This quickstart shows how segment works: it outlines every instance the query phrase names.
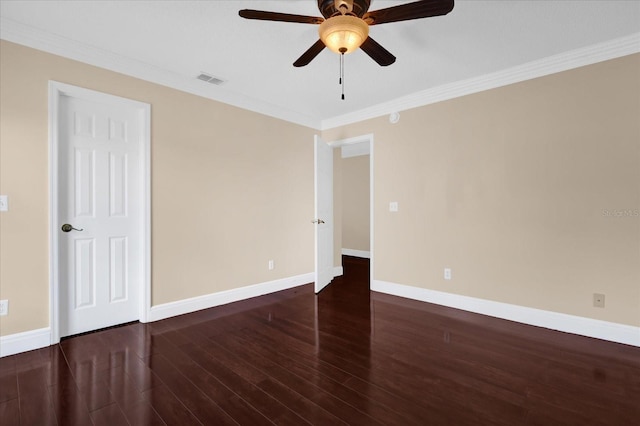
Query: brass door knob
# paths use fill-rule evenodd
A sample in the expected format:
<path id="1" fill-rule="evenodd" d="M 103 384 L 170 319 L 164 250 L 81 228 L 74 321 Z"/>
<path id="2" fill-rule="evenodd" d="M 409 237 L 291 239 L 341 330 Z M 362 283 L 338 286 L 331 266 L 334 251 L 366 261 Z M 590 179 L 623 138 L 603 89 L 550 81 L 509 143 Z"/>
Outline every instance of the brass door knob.
<path id="1" fill-rule="evenodd" d="M 65 232 L 69 232 L 73 230 L 78 231 L 83 231 L 83 229 L 78 229 L 73 227 L 72 225 L 68 224 L 63 224 L 61 228 L 62 231 Z"/>

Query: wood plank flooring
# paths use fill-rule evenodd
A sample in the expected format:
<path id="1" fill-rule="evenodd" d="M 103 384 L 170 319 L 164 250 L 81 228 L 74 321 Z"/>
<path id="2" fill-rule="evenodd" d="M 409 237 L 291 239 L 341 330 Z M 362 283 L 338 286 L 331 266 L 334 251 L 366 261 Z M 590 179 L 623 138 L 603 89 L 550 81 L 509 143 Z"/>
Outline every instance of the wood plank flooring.
<path id="1" fill-rule="evenodd" d="M 67 339 L 55 346 L 0 359 L 0 425 L 28 425 L 372 425 L 640 425 L 640 348 L 566 334 L 368 291 L 368 261 L 344 257 L 345 274 L 315 297 L 311 284 L 278 293 L 149 324 L 133 324 Z"/>

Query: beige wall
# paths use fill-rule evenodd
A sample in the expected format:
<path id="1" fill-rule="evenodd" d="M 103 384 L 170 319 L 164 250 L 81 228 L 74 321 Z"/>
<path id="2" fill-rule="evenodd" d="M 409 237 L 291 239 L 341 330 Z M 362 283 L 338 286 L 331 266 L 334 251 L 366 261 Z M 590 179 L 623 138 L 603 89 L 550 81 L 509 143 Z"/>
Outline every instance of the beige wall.
<path id="1" fill-rule="evenodd" d="M 385 116 L 322 133 L 327 141 L 374 133 L 376 279 L 626 324 L 640 326 L 640 218 L 636 216 L 611 217 L 603 213 L 640 209 L 640 55 L 634 55 L 403 112 L 399 124 L 391 125 Z M 1 336 L 48 326 L 47 80 L 55 80 L 152 104 L 152 172 L 153 304 L 158 304 L 308 272 L 313 269 L 313 167 L 313 130 L 3 41 L 0 47 L 0 193 L 9 195 L 11 211 L 0 214 L 0 298 L 10 300 L 10 315 L 0 318 Z M 592 307 L 592 292 L 606 294 L 606 309 Z M 452 267 L 453 281 L 442 280 L 443 267 Z M 388 201 L 399 201 L 399 213 L 388 213 Z M 267 259 L 276 261 L 276 270 L 267 271 Z M 179 231 L 174 224 L 186 224 L 188 228 Z M 338 198 L 336 211 L 342 213 Z"/>
<path id="2" fill-rule="evenodd" d="M 342 266 L 342 256 L 341 254 L 343 233 L 342 228 L 342 204 L 343 200 L 342 193 L 342 166 L 341 149 L 335 147 L 333 150 L 333 209 L 334 231 L 334 245 L 333 249 L 334 253 L 334 266 Z"/>
<path id="3" fill-rule="evenodd" d="M 637 54 L 403 112 L 399 124 L 392 125 L 383 117 L 323 132 L 323 139 L 332 141 L 374 132 L 375 279 L 625 324 L 640 326 L 640 220 L 639 216 L 608 217 L 605 212 L 640 211 L 640 55 Z M 592 307 L 593 292 L 606 294 L 606 308 Z M 443 281 L 444 267 L 452 267 L 453 281 Z M 399 201 L 398 213 L 388 212 L 389 201 Z"/>
<path id="4" fill-rule="evenodd" d="M 365 251 L 370 251 L 370 194 L 369 155 L 341 158 L 342 210 L 342 248 Z"/>
<path id="5" fill-rule="evenodd" d="M 309 221 L 313 214 L 313 130 L 98 68 L 3 41 L 0 48 L 0 193 L 9 195 L 11 211 L 0 213 L 0 298 L 10 300 L 10 315 L 0 318 L 0 335 L 6 335 L 48 326 L 48 224 L 47 83 L 53 80 L 133 99 L 151 104 L 152 118 L 152 297 L 154 305 L 310 272 L 313 268 L 313 228 Z M 270 272 L 266 266 L 269 259 L 275 260 L 275 269 Z"/>

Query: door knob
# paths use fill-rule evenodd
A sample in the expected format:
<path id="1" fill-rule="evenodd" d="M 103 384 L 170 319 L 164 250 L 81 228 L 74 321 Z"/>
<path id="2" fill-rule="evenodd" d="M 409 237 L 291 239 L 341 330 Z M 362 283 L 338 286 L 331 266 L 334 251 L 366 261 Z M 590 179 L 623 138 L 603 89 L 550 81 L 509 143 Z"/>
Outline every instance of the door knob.
<path id="1" fill-rule="evenodd" d="M 65 232 L 69 232 L 73 230 L 79 231 L 83 231 L 83 229 L 78 229 L 73 227 L 72 225 L 68 224 L 63 224 L 61 228 L 62 231 Z"/>

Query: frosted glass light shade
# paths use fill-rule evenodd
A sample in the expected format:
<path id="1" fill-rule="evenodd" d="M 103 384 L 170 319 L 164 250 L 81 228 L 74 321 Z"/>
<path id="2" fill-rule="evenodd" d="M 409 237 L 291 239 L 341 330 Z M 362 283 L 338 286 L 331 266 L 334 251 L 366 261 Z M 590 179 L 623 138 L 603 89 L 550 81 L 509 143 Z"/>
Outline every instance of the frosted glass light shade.
<path id="1" fill-rule="evenodd" d="M 324 44 L 331 50 L 336 53 L 350 53 L 358 48 L 367 39 L 369 31 L 369 25 L 361 19 L 354 16 L 343 15 L 331 17 L 320 24 L 319 29 L 319 35 Z"/>

